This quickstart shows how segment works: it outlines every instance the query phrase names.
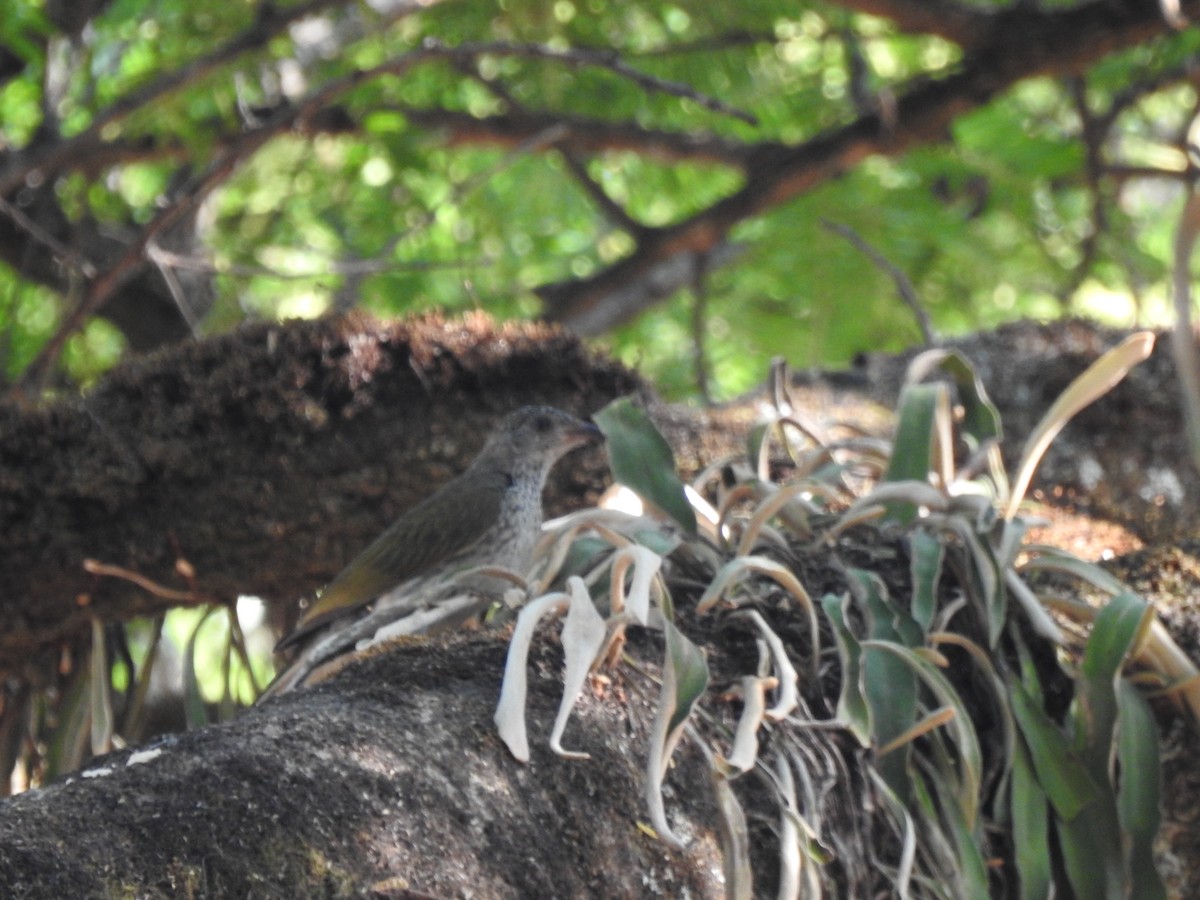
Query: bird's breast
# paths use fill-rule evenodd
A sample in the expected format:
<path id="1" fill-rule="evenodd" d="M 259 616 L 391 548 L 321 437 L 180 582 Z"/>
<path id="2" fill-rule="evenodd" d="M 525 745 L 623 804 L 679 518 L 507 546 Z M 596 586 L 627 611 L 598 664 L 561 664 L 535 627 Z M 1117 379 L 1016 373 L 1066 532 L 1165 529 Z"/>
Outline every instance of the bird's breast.
<path id="1" fill-rule="evenodd" d="M 529 485 L 518 479 L 505 493 L 500 512 L 500 530 L 506 535 L 507 559 L 497 563 L 522 573 L 529 563 L 533 548 L 539 536 L 542 519 L 541 492 L 538 485 Z"/>

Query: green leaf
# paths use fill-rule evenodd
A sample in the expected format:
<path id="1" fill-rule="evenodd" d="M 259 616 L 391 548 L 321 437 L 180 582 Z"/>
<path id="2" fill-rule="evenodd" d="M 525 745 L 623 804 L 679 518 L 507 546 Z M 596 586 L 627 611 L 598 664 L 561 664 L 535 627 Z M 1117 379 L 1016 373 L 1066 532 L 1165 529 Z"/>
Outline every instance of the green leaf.
<path id="1" fill-rule="evenodd" d="M 937 385 L 914 385 L 904 389 L 898 405 L 898 420 L 892 453 L 885 479 L 887 481 L 902 481 L 907 480 L 927 482 L 933 465 L 932 456 L 932 438 L 934 423 L 942 391 Z"/>
<path id="2" fill-rule="evenodd" d="M 1098 564 L 1080 558 L 1058 548 L 1042 545 L 1027 545 L 1021 548 L 1028 556 L 1028 560 L 1019 567 L 1022 574 L 1033 571 L 1055 571 L 1073 576 L 1109 594 L 1119 594 L 1126 589 L 1124 583 Z"/>
<path id="3" fill-rule="evenodd" d="M 708 682 L 707 665 L 702 652 L 668 620 L 664 620 L 666 651 L 663 667 L 663 683 L 650 740 L 645 790 L 652 823 L 662 839 L 679 848 L 683 843 L 671 830 L 666 820 L 661 787 L 671 756 L 695 704 L 703 694 Z"/>
<path id="4" fill-rule="evenodd" d="M 920 715 L 916 676 L 903 659 L 871 647 L 864 641 L 862 655 L 863 690 L 870 711 L 871 739 L 875 749 L 885 747 L 910 731 Z M 850 589 L 865 609 L 870 641 L 899 643 L 908 646 L 921 645 L 924 636 L 908 615 L 892 604 L 877 576 L 859 569 L 851 569 L 848 574 L 855 580 Z M 895 793 L 906 801 L 910 796 L 909 769 L 913 747 L 910 741 L 877 758 L 876 767 Z"/>
<path id="5" fill-rule="evenodd" d="M 951 735 L 958 760 L 957 781 L 954 793 L 964 822 L 968 828 L 974 829 L 978 815 L 982 769 L 982 753 L 970 714 L 958 692 L 936 666 L 912 648 L 891 642 L 871 640 L 862 642 L 863 650 L 883 651 L 896 657 L 904 663 L 912 674 L 916 675 L 942 706 L 952 708 L 955 713 L 946 726 L 947 732 Z M 947 777 L 953 777 L 951 768 L 946 768 Z"/>
<path id="6" fill-rule="evenodd" d="M 933 473 L 937 473 L 945 487 L 949 480 L 947 453 L 952 454 L 952 447 L 948 446 L 950 438 L 950 415 L 949 392 L 944 384 L 924 384 L 907 386 L 900 397 L 898 420 L 891 458 L 885 478 L 886 482 L 907 481 L 929 482 Z M 888 505 L 888 517 L 905 524 L 916 517 L 916 507 L 908 503 L 894 503 Z"/>
<path id="7" fill-rule="evenodd" d="M 863 746 L 870 746 L 870 713 L 862 688 L 861 665 L 861 646 L 847 625 L 846 610 L 850 601 L 849 595 L 839 596 L 828 594 L 821 599 L 822 606 L 833 627 L 833 633 L 838 650 L 841 670 L 841 688 L 837 706 L 837 717 Z"/>
<path id="8" fill-rule="evenodd" d="M 1077 745 L 1085 757 L 1089 771 L 1094 779 L 1106 779 L 1117 725 L 1116 679 L 1138 637 L 1148 629 L 1153 618 L 1153 610 L 1133 593 L 1124 592 L 1115 596 L 1097 613 L 1080 665 L 1079 687 L 1074 708 Z"/>
<path id="9" fill-rule="evenodd" d="M 981 850 L 981 840 L 976 821 L 968 822 L 961 805 L 955 802 L 954 789 L 950 779 L 935 777 L 946 770 L 941 770 L 927 775 L 928 785 L 925 778 L 913 778 L 922 795 L 922 805 L 929 817 L 940 816 L 953 842 L 954 850 L 955 873 L 958 881 L 956 895 L 962 897 L 981 898 L 988 896 L 987 865 Z M 930 797 L 929 784 L 934 788 L 935 796 Z"/>
<path id="10" fill-rule="evenodd" d="M 766 422 L 757 422 L 748 429 L 746 437 L 747 447 L 747 458 L 752 466 L 756 464 L 770 439 L 770 424 Z"/>
<path id="11" fill-rule="evenodd" d="M 990 440 L 999 440 L 1002 436 L 1001 418 L 999 411 L 988 395 L 983 383 L 966 357 L 954 350 L 936 349 L 921 354 L 913 360 L 909 367 L 907 378 L 915 382 L 922 380 L 930 372 L 939 369 L 951 376 L 958 389 L 958 398 L 963 410 L 961 429 L 978 446 Z"/>
<path id="12" fill-rule="evenodd" d="M 694 512 L 686 497 L 683 485 L 676 474 L 673 454 L 669 445 L 645 413 L 628 398 L 621 398 L 614 401 L 592 417 L 606 437 L 611 468 L 615 479 L 667 514 L 690 535 L 696 535 L 696 521 Z"/>
<path id="13" fill-rule="evenodd" d="M 57 711 L 58 726 L 50 733 L 47 743 L 45 756 L 46 778 L 54 777 L 73 771 L 79 767 L 86 753 L 90 734 L 90 698 L 91 684 L 90 671 L 81 667 L 75 671 L 62 692 Z"/>
<path id="14" fill-rule="evenodd" d="M 695 704 L 703 695 L 708 683 L 709 674 L 703 653 L 696 645 L 679 631 L 671 622 L 667 621 L 664 628 L 667 648 L 666 665 L 673 691 L 667 699 L 671 707 L 667 731 L 668 737 L 680 728 L 690 715 Z"/>
<path id="15" fill-rule="evenodd" d="M 1131 895 L 1125 888 L 1125 876 L 1113 798 L 1110 792 L 1106 790 L 1074 820 L 1058 822 L 1058 835 L 1063 854 L 1064 866 L 1076 897 L 1100 900 L 1124 900 Z"/>
<path id="16" fill-rule="evenodd" d="M 1129 846 L 1127 863 L 1130 882 L 1137 886 L 1137 896 L 1146 900 L 1165 900 L 1167 892 L 1155 865 L 1153 846 L 1159 830 L 1162 777 L 1157 724 L 1148 703 L 1136 687 L 1122 678 L 1118 687 L 1118 703 L 1120 723 L 1118 745 L 1119 780 L 1118 799 L 1119 821 Z"/>
<path id="17" fill-rule="evenodd" d="M 927 632 L 937 610 L 937 598 L 945 552 L 944 543 L 923 528 L 917 528 L 909 536 L 911 581 L 913 586 L 911 607 L 913 619 Z"/>
<path id="18" fill-rule="evenodd" d="M 1010 680 L 1009 688 L 1013 714 L 1028 751 L 1038 781 L 1060 819 L 1071 820 L 1078 816 L 1082 809 L 1097 796 L 1098 788 L 1086 771 L 1080 758 L 1074 753 L 1066 736 L 1037 703 L 1023 684 Z"/>
<path id="19" fill-rule="evenodd" d="M 1038 783 L 1027 748 L 1023 742 L 1016 741 L 1013 752 L 1010 785 L 1010 809 L 1015 869 L 1019 882 L 1021 900 L 1048 900 L 1054 895 L 1052 863 L 1050 855 L 1049 807 L 1046 795 Z"/>
<path id="20" fill-rule="evenodd" d="M 963 557 L 967 578 L 968 596 L 976 606 L 987 628 L 988 646 L 994 649 L 997 645 L 1008 617 L 1007 595 L 1000 564 L 990 543 L 986 540 L 981 540 L 973 523 L 964 517 L 956 515 L 939 516 L 941 525 L 960 539 L 964 550 Z"/>
<path id="21" fill-rule="evenodd" d="M 1077 693 L 1072 709 L 1075 747 L 1091 780 L 1097 787 L 1097 794 L 1078 817 L 1060 824 L 1060 835 L 1067 872 L 1077 896 L 1117 898 L 1127 896 L 1130 887 L 1123 849 L 1129 844 L 1119 818 L 1116 790 L 1110 779 L 1110 762 L 1118 752 L 1118 684 L 1124 663 L 1153 620 L 1153 611 L 1139 598 L 1127 592 L 1116 595 L 1096 616 L 1080 665 Z M 1140 806 L 1145 797 L 1130 797 L 1131 806 Z M 1146 751 L 1143 746 L 1131 748 L 1138 756 Z"/>
<path id="22" fill-rule="evenodd" d="M 1084 678 L 1112 686 L 1112 681 L 1123 666 L 1132 648 L 1149 627 L 1154 615 L 1153 610 L 1137 595 L 1127 591 L 1122 591 L 1111 599 L 1097 614 L 1081 663 L 1081 674 Z"/>

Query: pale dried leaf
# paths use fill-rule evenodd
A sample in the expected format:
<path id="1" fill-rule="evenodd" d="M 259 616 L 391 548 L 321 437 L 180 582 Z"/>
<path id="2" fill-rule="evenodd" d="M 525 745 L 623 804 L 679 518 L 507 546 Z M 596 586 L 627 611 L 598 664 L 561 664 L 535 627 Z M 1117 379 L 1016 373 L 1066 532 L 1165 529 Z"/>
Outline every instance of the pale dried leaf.
<path id="1" fill-rule="evenodd" d="M 551 611 L 561 611 L 567 607 L 570 598 L 564 593 L 554 593 L 542 596 L 530 602 L 519 613 L 509 645 L 501 691 L 494 718 L 499 735 L 517 761 L 528 762 L 530 757 L 525 718 L 525 708 L 527 692 L 527 658 L 532 637 L 541 618 Z"/>
<path id="2" fill-rule="evenodd" d="M 550 739 L 551 749 L 560 755 L 578 759 L 590 758 L 587 753 L 566 750 L 561 745 L 561 739 L 571 712 L 585 684 L 590 668 L 604 644 L 607 630 L 604 619 L 596 609 L 581 578 L 572 575 L 567 582 L 569 604 L 562 630 L 561 639 L 565 656 L 565 672 L 562 698 Z"/>

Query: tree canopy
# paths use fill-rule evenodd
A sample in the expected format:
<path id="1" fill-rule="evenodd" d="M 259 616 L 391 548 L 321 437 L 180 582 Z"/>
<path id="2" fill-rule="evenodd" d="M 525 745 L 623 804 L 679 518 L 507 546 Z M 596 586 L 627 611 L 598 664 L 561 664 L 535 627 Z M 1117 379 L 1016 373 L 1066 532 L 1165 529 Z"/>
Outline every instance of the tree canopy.
<path id="1" fill-rule="evenodd" d="M 17 1 L 0 21 L 0 260 L 3 377 L 26 392 L 91 380 L 127 349 L 144 350 L 251 319 L 311 315 L 358 306 L 380 313 L 480 307 L 501 316 L 547 317 L 602 340 L 670 391 L 725 394 L 762 378 L 767 358 L 781 353 L 799 364 L 844 362 L 859 350 L 910 345 L 929 329 L 953 332 L 1019 316 L 1079 311 L 1150 315 L 1163 304 L 1175 204 L 1196 176 L 1188 131 L 1198 108 L 1194 60 L 1200 33 L 1181 26 L 1198 5 L 1140 0 L 1030 3 L 957 0 L 832 0 L 728 4 L 583 0 L 473 4 L 405 0 L 270 2 L 93 0 L 83 3 Z"/>

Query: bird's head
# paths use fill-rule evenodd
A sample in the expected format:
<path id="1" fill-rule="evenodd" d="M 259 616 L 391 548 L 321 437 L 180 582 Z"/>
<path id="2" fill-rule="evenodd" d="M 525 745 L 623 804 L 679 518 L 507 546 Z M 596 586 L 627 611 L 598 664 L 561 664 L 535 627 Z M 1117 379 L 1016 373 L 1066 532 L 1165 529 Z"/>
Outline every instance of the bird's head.
<path id="1" fill-rule="evenodd" d="M 577 447 L 600 442 L 603 438 L 596 426 L 555 408 L 543 406 L 530 406 L 521 408 L 507 416 L 494 431 L 480 455 L 480 459 L 502 457 L 518 462 L 531 463 L 538 468 L 547 468 L 567 452 Z"/>
<path id="2" fill-rule="evenodd" d="M 517 453 L 536 456 L 547 455 L 555 459 L 576 447 L 600 442 L 603 438 L 596 426 L 555 408 L 544 406 L 528 406 L 517 410 L 506 417 L 497 429 L 489 443 L 498 441 L 507 444 Z"/>

